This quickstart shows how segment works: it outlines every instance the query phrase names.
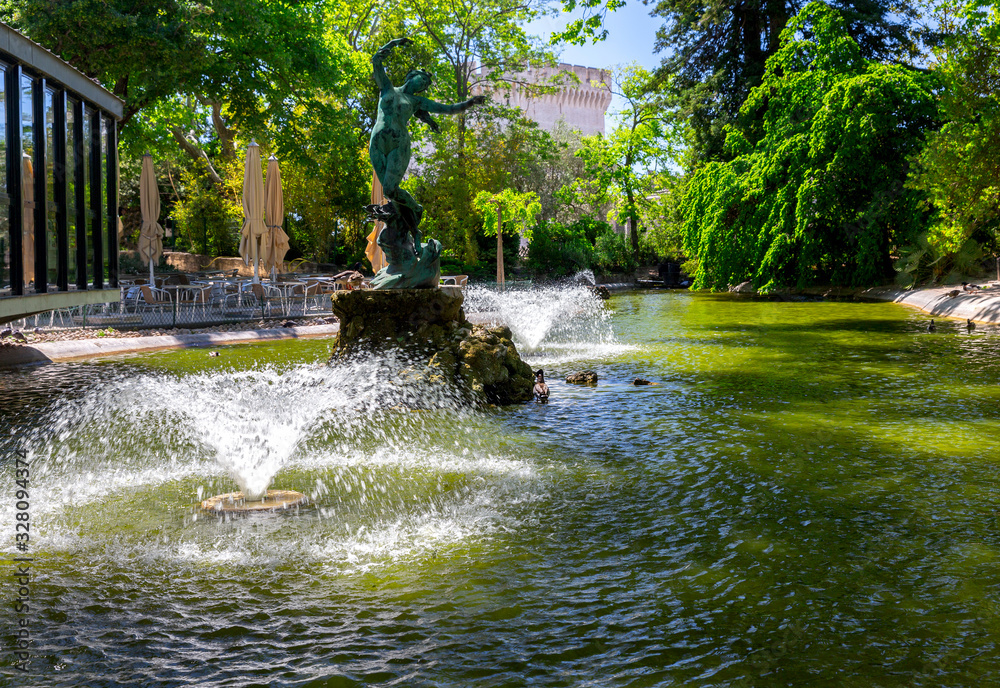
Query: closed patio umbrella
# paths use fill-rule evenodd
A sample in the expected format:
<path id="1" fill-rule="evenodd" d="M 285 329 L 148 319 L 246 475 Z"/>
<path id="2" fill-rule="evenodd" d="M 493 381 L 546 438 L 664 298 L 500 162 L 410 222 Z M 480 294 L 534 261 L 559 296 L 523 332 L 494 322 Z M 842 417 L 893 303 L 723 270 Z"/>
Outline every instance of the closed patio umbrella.
<path id="1" fill-rule="evenodd" d="M 35 276 L 34 214 L 35 206 L 34 174 L 31 157 L 25 152 L 22 158 L 22 241 L 23 279 L 25 284 L 33 281 Z"/>
<path id="2" fill-rule="evenodd" d="M 265 211 L 263 178 L 258 144 L 252 141 L 248 147 L 245 165 L 242 202 L 245 217 L 241 232 L 240 254 L 248 265 L 253 264 L 254 268 L 253 282 L 259 282 L 258 265 L 260 259 L 267 260 L 267 247 L 263 239 L 267 230 L 264 219 Z"/>
<path id="3" fill-rule="evenodd" d="M 267 231 L 265 242 L 267 246 L 267 257 L 264 262 L 266 270 L 271 272 L 273 280 L 283 264 L 284 257 L 289 248 L 289 238 L 282 227 L 284 219 L 284 209 L 282 185 L 278 160 L 272 155 L 268 161 L 265 189 L 265 216 Z"/>
<path id="4" fill-rule="evenodd" d="M 140 178 L 140 200 L 142 223 L 139 237 L 138 248 L 140 259 L 149 264 L 149 285 L 155 286 L 154 277 L 154 266 L 163 252 L 162 242 L 163 228 L 158 222 L 160 211 L 160 200 L 152 158 L 147 152 L 143 157 Z"/>
<path id="5" fill-rule="evenodd" d="M 373 229 L 366 239 L 368 243 L 366 249 L 365 254 L 372 266 L 373 270 L 376 274 L 387 264 L 384 253 L 376 242 L 379 233 L 385 225 L 380 221 L 376 221 Z M 373 177 L 371 199 L 372 205 L 382 205 L 385 201 L 383 194 L 382 186 L 376 174 L 373 171 Z"/>

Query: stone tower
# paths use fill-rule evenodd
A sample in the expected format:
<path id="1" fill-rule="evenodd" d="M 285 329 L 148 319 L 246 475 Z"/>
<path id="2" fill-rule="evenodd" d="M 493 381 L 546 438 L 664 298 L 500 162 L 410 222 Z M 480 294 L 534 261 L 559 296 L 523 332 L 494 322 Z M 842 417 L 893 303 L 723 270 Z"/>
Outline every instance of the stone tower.
<path id="1" fill-rule="evenodd" d="M 605 132 L 605 115 L 612 100 L 608 73 L 600 69 L 561 63 L 555 67 L 533 69 L 516 77 L 528 82 L 538 82 L 547 80 L 561 72 L 574 73 L 580 83 L 568 83 L 554 93 L 534 96 L 529 94 L 516 83 L 505 84 L 503 88 L 490 95 L 496 101 L 514 107 L 519 107 L 525 114 L 527 118 L 537 122 L 543 130 L 552 131 L 560 120 L 564 120 L 570 129 L 580 130 L 585 136 Z"/>

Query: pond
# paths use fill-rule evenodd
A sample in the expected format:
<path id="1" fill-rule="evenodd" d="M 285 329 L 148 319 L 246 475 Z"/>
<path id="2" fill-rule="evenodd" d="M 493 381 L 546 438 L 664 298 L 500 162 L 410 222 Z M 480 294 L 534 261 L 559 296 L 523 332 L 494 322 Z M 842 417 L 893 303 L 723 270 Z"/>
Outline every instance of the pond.
<path id="1" fill-rule="evenodd" d="M 525 359 L 546 371 L 551 391 L 549 404 L 469 411 L 442 392 L 417 412 L 387 389 L 385 360 L 332 369 L 325 366 L 329 343 L 319 340 L 224 348 L 217 357 L 191 350 L 0 372 L 0 430 L 29 451 L 31 611 L 14 613 L 17 583 L 5 576 L 2 675 L 23 686 L 984 686 L 1000 681 L 1000 420 L 1000 329 L 945 323 L 927 333 L 927 318 L 895 304 L 755 301 L 688 293 L 626 293 L 602 305 L 573 289 L 497 297 L 471 294 L 510 321 Z M 198 513 L 199 499 L 235 489 L 234 469 L 310 495 L 312 504 L 296 512 L 225 520 Z M 6 558 L 25 556 L 15 548 L 15 466 L 9 450 L 3 463 Z M 28 620 L 33 658 L 25 674 L 10 651 L 21 618 Z M 596 387 L 567 385 L 564 376 L 588 368 L 601 376 Z M 637 376 L 657 384 L 634 387 Z"/>

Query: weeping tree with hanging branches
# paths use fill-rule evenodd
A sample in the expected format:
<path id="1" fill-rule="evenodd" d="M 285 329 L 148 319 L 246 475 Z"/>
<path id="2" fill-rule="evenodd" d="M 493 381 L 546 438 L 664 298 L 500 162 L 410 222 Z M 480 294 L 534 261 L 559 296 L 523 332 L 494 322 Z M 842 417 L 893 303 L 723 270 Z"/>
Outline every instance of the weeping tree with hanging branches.
<path id="1" fill-rule="evenodd" d="M 726 144 L 731 161 L 707 163 L 692 178 L 681 207 L 685 252 L 698 260 L 695 287 L 720 289 L 749 280 L 761 291 L 819 283 L 861 286 L 886 281 L 894 276 L 892 257 L 920 232 L 926 218 L 921 206 L 923 194 L 904 185 L 908 172 L 908 159 L 920 149 L 925 132 L 936 125 L 935 76 L 900 65 L 887 65 L 865 59 L 837 11 L 815 1 L 804 8 L 783 30 L 780 49 L 769 59 L 762 83 L 750 93 L 735 124 L 727 129 Z"/>

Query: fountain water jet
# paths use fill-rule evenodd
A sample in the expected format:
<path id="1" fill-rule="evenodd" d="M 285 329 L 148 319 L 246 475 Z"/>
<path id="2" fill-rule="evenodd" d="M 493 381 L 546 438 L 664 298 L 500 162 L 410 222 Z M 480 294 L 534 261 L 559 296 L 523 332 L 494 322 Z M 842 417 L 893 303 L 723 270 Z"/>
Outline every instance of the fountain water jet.
<path id="1" fill-rule="evenodd" d="M 603 300 L 596 297 L 590 286 L 583 284 L 568 285 L 536 288 L 526 291 L 500 292 L 473 286 L 466 289 L 466 305 L 471 312 L 485 313 L 509 327 L 519 351 L 532 366 L 556 365 L 572 360 L 600 358 L 633 350 L 632 346 L 620 344 L 610 323 L 612 312 Z"/>

